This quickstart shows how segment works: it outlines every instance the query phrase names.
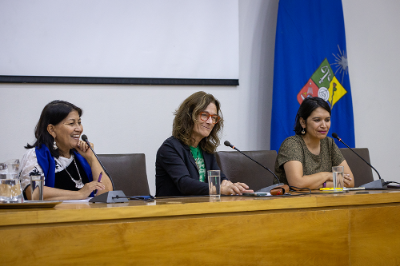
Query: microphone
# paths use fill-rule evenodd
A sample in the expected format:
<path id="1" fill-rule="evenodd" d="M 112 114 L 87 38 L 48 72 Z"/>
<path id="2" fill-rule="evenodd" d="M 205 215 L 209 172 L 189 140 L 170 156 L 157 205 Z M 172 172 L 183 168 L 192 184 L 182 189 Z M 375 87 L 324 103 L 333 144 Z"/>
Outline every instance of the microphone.
<path id="1" fill-rule="evenodd" d="M 387 189 L 387 184 L 391 182 L 385 182 L 381 177 L 378 171 L 369 163 L 356 152 L 345 143 L 342 140 L 336 133 L 332 133 L 332 137 L 337 139 L 337 140 L 343 144 L 348 148 L 360 158 L 378 174 L 379 180 L 375 180 L 373 181 L 360 186 L 360 187 L 364 187 L 366 189 L 373 189 L 380 190 Z"/>
<path id="2" fill-rule="evenodd" d="M 275 184 L 261 189 L 255 192 L 270 192 L 274 189 L 281 186 L 284 186 L 285 184 L 280 182 L 279 178 L 275 175 L 275 173 L 268 168 L 250 157 L 238 149 L 228 141 L 226 141 L 225 140 L 224 145 L 232 148 L 233 149 L 234 149 L 251 160 L 259 165 L 271 173 L 275 178 L 278 182 L 278 184 Z M 286 193 L 285 192 L 284 190 L 282 194 Z"/>
<path id="3" fill-rule="evenodd" d="M 95 152 L 91 146 L 89 140 L 88 142 L 88 138 L 85 134 L 81 136 L 82 140 L 86 142 L 89 147 L 90 148 L 97 159 L 99 163 L 105 172 L 108 176 L 112 184 L 113 190 L 115 187 L 115 186 L 110 174 L 108 172 L 100 160 Z"/>

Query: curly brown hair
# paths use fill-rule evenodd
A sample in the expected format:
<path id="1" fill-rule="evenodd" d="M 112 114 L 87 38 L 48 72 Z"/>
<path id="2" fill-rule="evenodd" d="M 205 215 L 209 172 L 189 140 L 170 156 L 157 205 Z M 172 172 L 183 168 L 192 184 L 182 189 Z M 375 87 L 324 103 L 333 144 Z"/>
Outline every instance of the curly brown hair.
<path id="1" fill-rule="evenodd" d="M 215 153 L 217 148 L 220 144 L 220 140 L 218 135 L 220 130 L 222 130 L 223 126 L 223 120 L 219 102 L 212 94 L 208 94 L 202 91 L 200 91 L 193 94 L 183 101 L 179 108 L 175 112 L 175 117 L 173 123 L 173 128 L 172 135 L 176 138 L 180 140 L 185 144 L 189 146 L 193 144 L 192 134 L 194 125 L 197 120 L 200 113 L 205 110 L 210 103 L 214 103 L 217 109 L 217 113 L 221 118 L 217 124 L 216 123 L 209 136 L 202 139 L 199 144 L 200 148 L 204 151 L 211 153 Z"/>

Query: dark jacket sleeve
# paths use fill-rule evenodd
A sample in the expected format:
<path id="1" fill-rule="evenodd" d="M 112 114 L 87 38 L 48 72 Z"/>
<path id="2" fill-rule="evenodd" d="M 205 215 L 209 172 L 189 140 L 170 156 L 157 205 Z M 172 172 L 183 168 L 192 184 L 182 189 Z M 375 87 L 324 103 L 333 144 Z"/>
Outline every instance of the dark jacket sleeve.
<path id="1" fill-rule="evenodd" d="M 190 153 L 190 149 L 185 145 L 175 138 L 171 137 L 165 141 L 158 151 L 156 161 L 156 196 L 168 196 L 191 195 L 207 195 L 209 192 L 208 183 L 204 183 L 200 181 L 198 171 L 194 160 Z"/>

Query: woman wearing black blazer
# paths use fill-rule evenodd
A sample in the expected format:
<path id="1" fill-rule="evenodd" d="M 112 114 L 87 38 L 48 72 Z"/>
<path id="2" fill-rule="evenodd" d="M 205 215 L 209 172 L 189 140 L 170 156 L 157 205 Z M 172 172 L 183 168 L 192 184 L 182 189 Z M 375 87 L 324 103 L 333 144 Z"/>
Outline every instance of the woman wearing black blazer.
<path id="1" fill-rule="evenodd" d="M 173 136 L 164 141 L 157 153 L 156 164 L 156 196 L 206 195 L 210 194 L 206 174 L 208 170 L 219 170 L 214 154 L 220 142 L 218 135 L 223 126 L 223 120 L 221 117 L 220 105 L 219 101 L 215 99 L 213 95 L 201 91 L 193 94 L 183 101 L 179 108 L 175 113 L 173 125 Z M 221 194 L 228 195 L 241 194 L 244 192 L 251 192 L 246 184 L 238 182 L 234 184 L 227 179 L 223 173 L 221 173 Z"/>

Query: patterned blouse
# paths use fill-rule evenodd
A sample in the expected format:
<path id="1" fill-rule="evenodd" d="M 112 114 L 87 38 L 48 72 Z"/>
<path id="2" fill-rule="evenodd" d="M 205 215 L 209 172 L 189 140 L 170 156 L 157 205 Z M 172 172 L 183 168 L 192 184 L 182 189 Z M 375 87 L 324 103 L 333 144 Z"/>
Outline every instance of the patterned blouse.
<path id="1" fill-rule="evenodd" d="M 61 156 L 59 158 L 55 158 L 55 173 L 56 177 L 55 184 L 55 188 L 58 188 L 70 190 L 80 190 L 77 188 L 75 188 L 76 184 L 73 180 L 78 181 L 81 176 L 82 176 L 81 180 L 84 185 L 89 182 L 86 174 L 81 166 L 78 161 L 77 166 L 73 163 L 74 157 L 72 153 L 70 158 L 66 158 Z M 19 177 L 21 182 L 23 192 L 29 184 L 30 186 L 30 178 L 29 176 L 33 174 L 38 175 L 44 175 L 43 171 L 38 163 L 35 148 L 31 148 L 33 149 L 28 149 L 21 160 Z M 72 176 L 68 175 L 65 169 L 69 170 Z M 46 181 L 45 179 L 44 185 L 46 185 Z"/>
<path id="2" fill-rule="evenodd" d="M 288 138 L 282 143 L 275 163 L 275 172 L 282 183 L 288 184 L 284 168 L 284 164 L 289 161 L 300 161 L 303 166 L 303 175 L 309 175 L 321 172 L 332 172 L 332 166 L 338 166 L 345 160 L 339 149 L 332 138 L 326 137 L 320 141 L 320 155 L 315 155 L 309 151 L 303 139 L 299 134 Z"/>

